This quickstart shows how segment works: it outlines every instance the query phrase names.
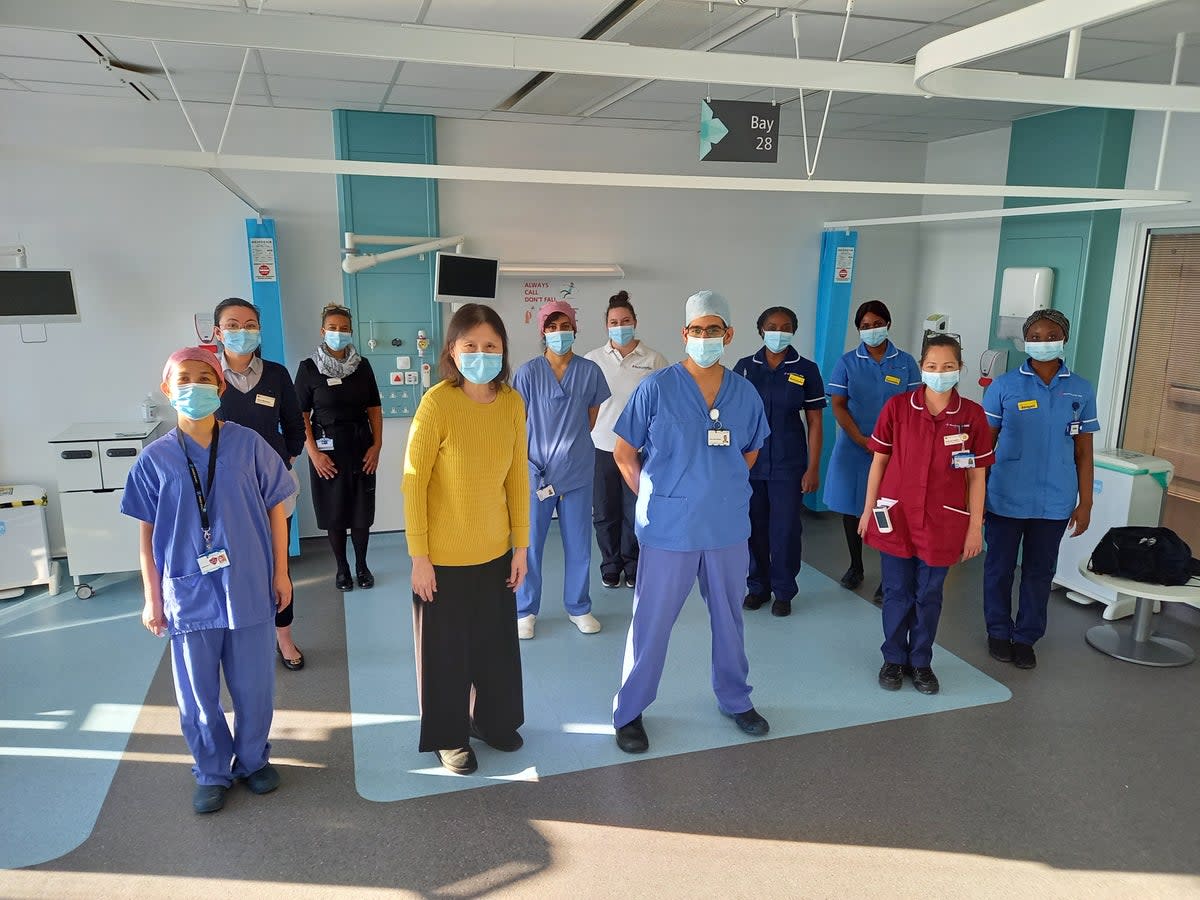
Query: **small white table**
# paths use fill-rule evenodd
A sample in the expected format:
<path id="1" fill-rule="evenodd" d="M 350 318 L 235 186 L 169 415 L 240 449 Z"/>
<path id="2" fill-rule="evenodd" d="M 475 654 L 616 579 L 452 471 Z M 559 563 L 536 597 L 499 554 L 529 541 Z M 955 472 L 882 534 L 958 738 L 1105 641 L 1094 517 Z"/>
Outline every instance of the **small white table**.
<path id="1" fill-rule="evenodd" d="M 1085 578 L 1118 592 L 1118 602 L 1134 600 L 1134 615 L 1131 623 L 1105 624 L 1094 626 L 1087 631 L 1086 640 L 1092 647 L 1118 659 L 1136 664 L 1159 667 L 1173 667 L 1187 665 L 1195 659 L 1195 653 L 1189 645 L 1181 641 L 1156 634 L 1153 628 L 1154 610 L 1157 602 L 1170 602 L 1181 603 L 1200 609 L 1200 584 L 1176 586 L 1159 585 L 1089 572 L 1086 560 L 1080 563 L 1079 570 Z"/>

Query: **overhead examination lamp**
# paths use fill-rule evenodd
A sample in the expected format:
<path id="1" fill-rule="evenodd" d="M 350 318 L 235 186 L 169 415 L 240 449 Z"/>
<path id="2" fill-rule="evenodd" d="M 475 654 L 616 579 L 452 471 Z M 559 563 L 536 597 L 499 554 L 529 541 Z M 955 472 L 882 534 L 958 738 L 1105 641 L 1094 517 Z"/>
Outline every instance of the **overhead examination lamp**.
<path id="1" fill-rule="evenodd" d="M 466 236 L 458 235 L 442 238 L 426 236 L 402 236 L 357 234 L 348 231 L 344 236 L 342 269 L 348 274 L 355 274 L 383 263 L 454 247 L 457 253 L 462 253 Z M 360 253 L 357 248 L 361 245 L 386 246 L 399 246 L 395 249 L 376 254 Z"/>

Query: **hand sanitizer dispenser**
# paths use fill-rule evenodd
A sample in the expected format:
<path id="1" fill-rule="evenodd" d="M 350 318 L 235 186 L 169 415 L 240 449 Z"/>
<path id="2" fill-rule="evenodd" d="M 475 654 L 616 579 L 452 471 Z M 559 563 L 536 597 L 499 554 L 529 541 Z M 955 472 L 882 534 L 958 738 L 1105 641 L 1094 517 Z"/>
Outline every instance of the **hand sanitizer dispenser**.
<path id="1" fill-rule="evenodd" d="M 1000 339 L 1011 339 L 1017 350 L 1024 350 L 1022 326 L 1026 318 L 1037 309 L 1050 307 L 1053 293 L 1054 273 L 1050 267 L 1010 267 L 1003 270 L 1000 299 L 999 316 L 996 326 L 996 337 Z"/>

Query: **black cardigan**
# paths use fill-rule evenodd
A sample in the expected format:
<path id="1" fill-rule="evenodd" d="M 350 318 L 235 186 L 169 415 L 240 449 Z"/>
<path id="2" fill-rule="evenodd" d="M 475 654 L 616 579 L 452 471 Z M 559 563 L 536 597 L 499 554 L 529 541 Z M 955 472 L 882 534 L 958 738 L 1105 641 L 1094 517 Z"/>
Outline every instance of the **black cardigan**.
<path id="1" fill-rule="evenodd" d="M 217 415 L 219 419 L 235 422 L 255 431 L 265 439 L 286 463 L 301 452 L 305 443 L 305 428 L 292 378 L 284 366 L 271 361 L 263 360 L 262 376 L 252 391 L 244 394 L 228 382 Z M 270 406 L 256 401 L 259 396 L 274 398 Z"/>

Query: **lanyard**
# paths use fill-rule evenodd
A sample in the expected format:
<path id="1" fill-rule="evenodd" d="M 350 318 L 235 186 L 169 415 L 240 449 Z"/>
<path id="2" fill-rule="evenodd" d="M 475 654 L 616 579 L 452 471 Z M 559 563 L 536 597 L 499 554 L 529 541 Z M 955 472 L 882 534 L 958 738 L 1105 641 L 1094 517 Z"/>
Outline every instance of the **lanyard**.
<path id="1" fill-rule="evenodd" d="M 181 432 L 177 430 L 176 434 L 180 447 L 184 454 L 194 489 L 202 527 L 206 551 L 211 549 L 211 539 L 212 535 L 207 503 L 206 495 L 210 497 L 215 474 L 219 437 L 219 423 L 214 421 L 213 429 L 209 449 L 209 459 L 207 473 L 207 485 L 203 488 L 196 468 L 187 452 Z"/>

